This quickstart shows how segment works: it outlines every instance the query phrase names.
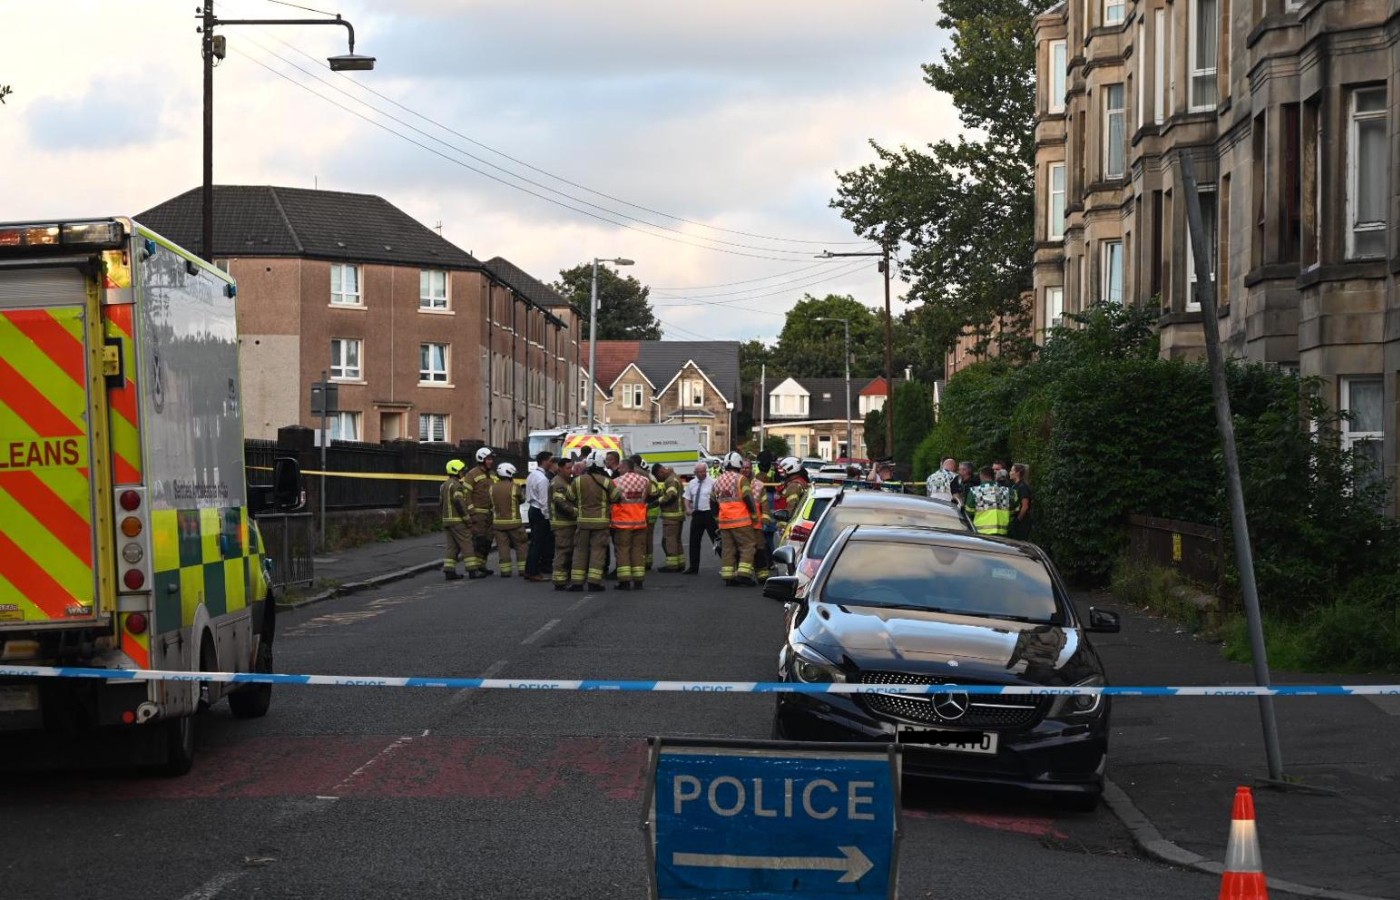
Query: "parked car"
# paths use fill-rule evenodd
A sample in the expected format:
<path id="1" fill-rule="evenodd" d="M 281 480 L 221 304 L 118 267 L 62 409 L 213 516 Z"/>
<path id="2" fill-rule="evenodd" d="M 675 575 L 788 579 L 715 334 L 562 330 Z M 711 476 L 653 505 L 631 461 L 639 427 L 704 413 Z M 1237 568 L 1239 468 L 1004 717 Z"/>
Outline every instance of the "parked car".
<path id="1" fill-rule="evenodd" d="M 1117 614 L 1092 608 L 1082 621 L 1048 557 L 1033 545 L 968 534 L 904 527 L 859 525 L 842 530 L 805 599 L 796 597 L 797 578 L 790 576 L 770 578 L 764 596 L 788 602 L 788 633 L 780 653 L 779 676 L 784 682 L 840 682 L 872 685 L 954 685 L 1103 686 L 1106 671 L 1086 634 L 1120 630 Z M 1055 696 L 970 694 L 954 690 L 946 693 L 778 694 L 773 727 L 774 739 L 806 741 L 896 741 L 903 746 L 903 772 L 915 776 L 996 783 L 1050 793 L 1069 806 L 1092 809 L 1101 794 L 1108 749 L 1110 700 L 1100 695 Z"/>
<path id="2" fill-rule="evenodd" d="M 818 569 L 826 553 L 845 529 L 853 525 L 901 525 L 973 533 L 974 528 L 961 508 L 954 503 L 915 495 L 905 495 L 847 487 L 838 489 L 823 514 L 818 518 L 809 538 L 799 547 L 795 545 L 790 549 L 777 547 L 773 559 L 798 577 L 798 596 L 802 596 Z"/>
<path id="3" fill-rule="evenodd" d="M 847 477 L 847 468 L 846 464 L 824 463 L 812 477 L 813 483 L 840 483 L 845 481 Z"/>
<path id="4" fill-rule="evenodd" d="M 801 464 L 805 471 L 809 481 L 813 480 L 822 467 L 829 463 L 820 457 L 805 457 L 801 459 Z"/>
<path id="5" fill-rule="evenodd" d="M 780 510 L 774 513 L 774 518 L 779 524 L 778 545 L 790 544 L 798 548 L 804 544 L 810 535 L 816 522 L 832 501 L 840 492 L 839 488 L 827 485 L 810 485 L 794 510 Z"/>

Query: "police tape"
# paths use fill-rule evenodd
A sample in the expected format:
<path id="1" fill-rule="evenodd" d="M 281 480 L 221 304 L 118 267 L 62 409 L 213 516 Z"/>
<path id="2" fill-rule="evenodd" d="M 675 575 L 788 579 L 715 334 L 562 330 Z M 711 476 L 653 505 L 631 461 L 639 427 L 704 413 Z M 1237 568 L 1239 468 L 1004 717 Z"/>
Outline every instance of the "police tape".
<path id="1" fill-rule="evenodd" d="M 283 684 L 369 687 L 442 688 L 457 690 L 546 690 L 584 692 L 671 692 L 930 695 L 960 693 L 969 695 L 1183 697 L 1334 696 L 1400 695 L 1400 685 L 1148 686 L 1054 686 L 941 683 L 937 684 L 902 684 L 632 680 L 433 677 L 403 677 L 172 671 L 156 670 L 0 665 L 0 678 L 61 678 L 135 681 L 212 682 L 243 684 Z"/>

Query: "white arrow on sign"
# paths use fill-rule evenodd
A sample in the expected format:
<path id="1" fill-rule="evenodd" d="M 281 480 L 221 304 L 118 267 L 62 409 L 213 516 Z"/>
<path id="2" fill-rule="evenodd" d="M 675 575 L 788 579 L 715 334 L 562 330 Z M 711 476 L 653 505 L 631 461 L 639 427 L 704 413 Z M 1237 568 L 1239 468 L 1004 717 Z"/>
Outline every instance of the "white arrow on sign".
<path id="1" fill-rule="evenodd" d="M 856 882 L 873 868 L 873 862 L 857 847 L 838 847 L 843 857 L 781 857 L 747 856 L 724 854 L 673 853 L 673 864 L 679 866 L 717 868 L 838 871 L 843 872 L 840 883 Z"/>

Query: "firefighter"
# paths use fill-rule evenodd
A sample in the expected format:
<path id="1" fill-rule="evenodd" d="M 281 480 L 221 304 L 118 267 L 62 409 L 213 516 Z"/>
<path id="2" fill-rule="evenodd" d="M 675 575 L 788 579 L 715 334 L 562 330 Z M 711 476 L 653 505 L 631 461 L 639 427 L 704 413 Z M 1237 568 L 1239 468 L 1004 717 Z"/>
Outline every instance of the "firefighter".
<path id="1" fill-rule="evenodd" d="M 528 544 L 525 528 L 520 513 L 521 500 L 519 487 L 514 480 L 516 469 L 511 463 L 502 463 L 496 467 L 495 478 L 489 489 L 492 511 L 492 525 L 498 556 L 501 577 L 508 578 L 516 572 L 524 575 Z"/>
<path id="2" fill-rule="evenodd" d="M 789 510 L 790 515 L 795 515 L 803 497 L 810 485 L 805 469 L 798 458 L 789 456 L 781 460 L 778 464 L 779 475 L 784 479 L 782 489 L 782 508 Z"/>
<path id="3" fill-rule="evenodd" d="M 629 458 L 632 464 L 632 471 L 642 474 L 649 479 L 649 499 L 647 509 L 644 545 L 645 551 L 643 571 L 650 572 L 654 563 L 655 527 L 659 519 L 659 505 L 660 485 L 654 470 L 648 466 L 640 454 L 634 454 Z"/>
<path id="4" fill-rule="evenodd" d="M 753 499 L 752 521 L 754 548 L 754 570 L 756 580 L 761 583 L 767 580 L 770 575 L 770 553 L 767 542 L 766 532 L 771 520 L 771 503 L 769 499 L 769 489 L 762 474 L 756 473 L 751 485 L 751 495 Z"/>
<path id="5" fill-rule="evenodd" d="M 642 589 L 646 571 L 644 542 L 648 531 L 647 512 L 652 490 L 652 482 L 644 472 L 638 471 L 631 459 L 619 463 L 619 474 L 614 483 L 621 498 L 611 506 L 610 517 L 618 577 L 618 589 L 623 590 Z"/>
<path id="6" fill-rule="evenodd" d="M 685 518 L 685 510 L 682 502 L 684 486 L 672 467 L 662 466 L 655 473 L 659 480 L 658 487 L 657 506 L 662 524 L 662 545 L 665 556 L 665 566 L 658 571 L 664 572 L 683 572 L 687 563 L 682 548 L 682 530 Z"/>
<path id="7" fill-rule="evenodd" d="M 570 569 L 575 545 L 578 511 L 574 493 L 573 480 L 583 469 L 583 464 L 571 458 L 560 466 L 550 486 L 550 523 L 555 537 L 555 550 L 552 579 L 556 592 L 569 589 Z"/>
<path id="8" fill-rule="evenodd" d="M 446 553 L 443 567 L 446 580 L 458 580 L 464 577 L 457 570 L 458 561 L 470 555 L 471 537 L 466 524 L 468 509 L 468 499 L 461 477 L 465 464 L 460 460 L 452 459 L 446 465 L 447 478 L 441 487 L 440 494 L 443 526 L 446 537 Z"/>
<path id="9" fill-rule="evenodd" d="M 573 482 L 574 499 L 578 509 L 575 542 L 571 571 L 571 591 L 582 591 L 586 585 L 589 590 L 600 592 L 606 589 L 603 583 L 611 522 L 611 504 L 621 499 L 620 493 L 605 471 L 607 453 L 602 450 L 593 450 L 589 456 L 586 471 Z"/>
<path id="10" fill-rule="evenodd" d="M 468 525 L 472 540 L 472 552 L 466 559 L 467 578 L 483 578 L 493 573 L 486 565 L 492 542 L 492 509 L 490 491 L 492 484 L 492 474 L 496 464 L 493 451 L 488 447 L 482 447 L 475 452 L 476 465 L 464 477 L 464 487 L 468 494 Z"/>
<path id="11" fill-rule="evenodd" d="M 716 511 L 721 540 L 721 576 L 727 586 L 755 585 L 753 563 L 755 550 L 753 520 L 755 510 L 750 481 L 743 473 L 745 464 L 742 454 L 733 450 L 724 459 L 725 471 L 717 478 L 711 497 L 711 505 Z"/>

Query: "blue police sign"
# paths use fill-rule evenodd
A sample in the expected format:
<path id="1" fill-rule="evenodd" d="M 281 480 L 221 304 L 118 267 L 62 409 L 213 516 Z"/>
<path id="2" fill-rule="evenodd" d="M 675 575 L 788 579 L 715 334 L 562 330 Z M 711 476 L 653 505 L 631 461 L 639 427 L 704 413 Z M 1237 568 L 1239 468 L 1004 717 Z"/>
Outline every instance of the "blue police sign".
<path id="1" fill-rule="evenodd" d="M 653 895 L 658 900 L 699 900 L 703 898 L 800 898 L 895 897 L 900 829 L 900 758 L 897 744 L 806 744 L 660 738 L 654 742 L 644 815 L 648 833 Z"/>

